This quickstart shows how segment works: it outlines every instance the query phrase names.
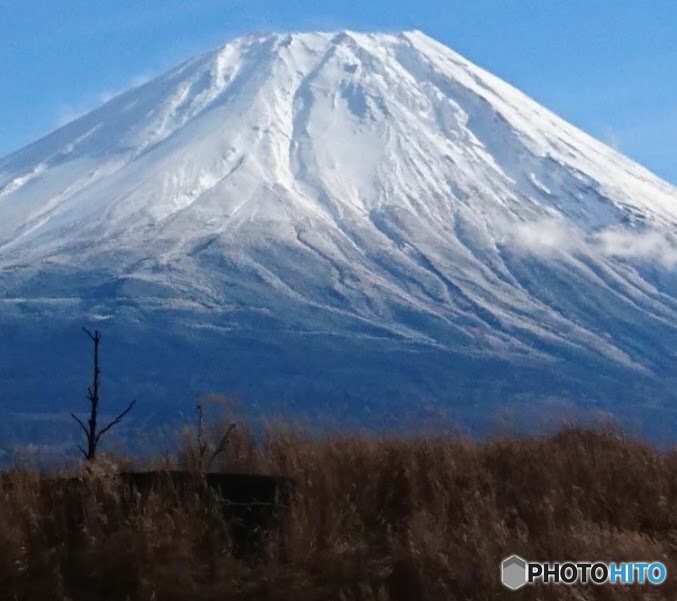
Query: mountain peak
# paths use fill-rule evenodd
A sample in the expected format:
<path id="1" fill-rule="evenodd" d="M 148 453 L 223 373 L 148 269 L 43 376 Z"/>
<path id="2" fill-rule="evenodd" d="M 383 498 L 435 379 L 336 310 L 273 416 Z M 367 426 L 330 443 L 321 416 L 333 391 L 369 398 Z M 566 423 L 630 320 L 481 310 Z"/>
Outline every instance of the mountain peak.
<path id="1" fill-rule="evenodd" d="M 332 336 L 395 348 L 398 354 L 424 348 L 442 354 L 441 365 L 459 356 L 511 366 L 538 364 L 546 371 L 559 364 L 569 392 L 606 386 L 594 372 L 603 364 L 663 386 L 677 347 L 677 302 L 673 270 L 677 263 L 677 190 L 636 164 L 562 120 L 515 89 L 418 31 L 379 34 L 344 32 L 251 34 L 189 61 L 129 92 L 0 162 L 0 283 L 8 298 L 41 301 L 68 296 L 93 315 L 126 313 L 130 302 L 142 321 L 156 319 L 156 310 L 186 316 L 192 327 L 219 328 L 261 341 L 272 331 L 310 338 Z"/>
<path id="2" fill-rule="evenodd" d="M 418 31 L 380 34 L 341 32 L 254 34 L 238 38 L 217 50 L 201 56 L 113 100 L 35 144 L 0 161 L 0 196 L 29 197 L 29 201 L 14 200 L 12 218 L 0 227 L 0 244 L 13 244 L 17 237 L 28 245 L 32 237 L 54 226 L 73 228 L 75 219 L 86 227 L 88 210 L 107 215 L 108 225 L 158 221 L 186 208 L 238 169 L 249 170 L 252 178 L 304 195 L 319 192 L 334 200 L 315 208 L 336 218 L 348 206 L 365 212 L 398 196 L 377 175 L 393 168 L 405 184 L 424 173 L 440 183 L 457 171 L 459 182 L 468 176 L 471 163 L 483 171 L 481 186 L 497 187 L 550 177 L 550 167 L 558 165 L 589 178 L 619 201 L 609 205 L 611 211 L 630 205 L 665 225 L 677 225 L 674 189 L 604 145 L 583 134 L 515 90 Z M 588 219 L 589 206 L 573 202 L 563 208 L 534 183 L 539 201 L 520 199 L 516 211 L 543 212 L 541 205 Z M 77 162 L 89 173 L 46 202 L 47 210 L 32 207 L 50 190 L 42 187 L 51 178 L 58 178 Z M 127 171 L 144 172 L 142 188 L 148 190 L 142 203 L 131 191 L 115 201 L 90 202 L 91 190 L 112 185 L 116 192 L 130 185 L 139 190 L 138 174 L 130 178 Z M 459 193 L 458 182 L 449 189 L 433 185 L 435 197 Z M 434 169 L 422 160 L 431 152 L 445 161 Z M 309 181 L 298 191 L 299 174 Z M 68 212 L 73 218 L 61 219 Z"/>

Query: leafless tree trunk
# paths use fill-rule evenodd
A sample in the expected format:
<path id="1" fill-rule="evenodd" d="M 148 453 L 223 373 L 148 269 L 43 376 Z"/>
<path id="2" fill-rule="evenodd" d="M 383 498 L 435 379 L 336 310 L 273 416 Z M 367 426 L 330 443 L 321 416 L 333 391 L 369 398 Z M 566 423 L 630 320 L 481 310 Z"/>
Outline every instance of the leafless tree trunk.
<path id="1" fill-rule="evenodd" d="M 97 422 L 100 389 L 99 346 L 101 338 L 101 333 L 96 329 L 93 334 L 86 328 L 82 328 L 92 341 L 94 346 L 93 351 L 93 381 L 92 386 L 88 388 L 88 392 L 87 397 L 90 403 L 90 416 L 86 424 L 76 415 L 72 412 L 71 416 L 79 424 L 85 435 L 87 446 L 86 451 L 82 446 L 78 445 L 79 449 L 87 461 L 94 461 L 98 445 L 101 437 L 122 421 L 122 420 L 131 410 L 135 404 L 135 400 L 132 401 L 124 411 L 119 414 L 109 423 L 104 427 L 99 430 Z"/>
<path id="2" fill-rule="evenodd" d="M 202 472 L 208 472 L 213 462 L 219 455 L 225 451 L 229 441 L 229 436 L 236 426 L 234 423 L 230 425 L 208 458 L 207 453 L 210 449 L 210 444 L 205 438 L 203 415 L 203 406 L 201 401 L 197 399 L 196 404 L 197 428 L 196 436 L 197 440 L 198 460 L 198 469 Z"/>

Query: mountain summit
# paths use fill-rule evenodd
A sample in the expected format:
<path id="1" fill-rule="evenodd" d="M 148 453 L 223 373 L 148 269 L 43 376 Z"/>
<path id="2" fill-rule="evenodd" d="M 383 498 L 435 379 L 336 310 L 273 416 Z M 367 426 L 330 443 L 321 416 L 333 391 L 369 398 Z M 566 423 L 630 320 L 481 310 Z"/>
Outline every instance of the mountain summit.
<path id="1" fill-rule="evenodd" d="M 667 415 L 677 398 L 677 189 L 554 115 L 520 92 L 416 30 L 395 35 L 345 32 L 253 35 L 240 38 L 121 95 L 43 139 L 0 160 L 0 323 L 7 334 L 0 343 L 0 402 L 14 408 L 24 398 L 43 411 L 59 411 L 77 394 L 84 343 L 78 339 L 79 324 L 95 321 L 110 334 L 109 388 L 126 392 L 144 390 L 154 410 L 172 410 L 193 392 L 238 391 L 246 398 L 344 407 L 351 413 L 377 407 L 394 413 L 433 401 L 477 419 L 496 407 L 589 406 L 618 413 Z M 33 377 L 38 356 L 42 377 L 55 380 L 50 400 L 44 397 L 44 380 Z"/>

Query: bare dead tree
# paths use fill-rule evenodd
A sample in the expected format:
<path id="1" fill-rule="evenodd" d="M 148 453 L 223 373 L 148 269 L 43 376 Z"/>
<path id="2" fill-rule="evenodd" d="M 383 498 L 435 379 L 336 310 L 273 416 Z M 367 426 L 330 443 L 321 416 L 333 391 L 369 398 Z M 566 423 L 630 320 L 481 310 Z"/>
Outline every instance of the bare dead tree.
<path id="1" fill-rule="evenodd" d="M 236 424 L 232 423 L 221 438 L 211 454 L 207 457 L 210 446 L 209 442 L 205 438 L 202 401 L 196 400 L 197 429 L 196 437 L 197 435 L 198 459 L 199 467 L 201 471 L 209 471 L 211 465 L 218 455 L 224 452 L 227 446 L 231 432 L 235 429 Z"/>
<path id="2" fill-rule="evenodd" d="M 126 409 L 119 414 L 103 428 L 99 429 L 97 424 L 100 394 L 99 346 L 101 338 L 101 334 L 97 329 L 93 333 L 83 326 L 83 330 L 93 342 L 93 382 L 91 387 L 88 387 L 88 392 L 87 397 L 90 403 L 90 415 L 86 424 L 74 413 L 70 414 L 79 425 L 85 434 L 87 446 L 86 451 L 82 446 L 78 445 L 79 449 L 87 461 L 94 461 L 100 439 L 115 426 L 119 424 L 126 415 L 131 411 L 137 401 L 133 400 Z"/>
<path id="3" fill-rule="evenodd" d="M 196 433 L 198 456 L 198 466 L 201 470 L 204 465 L 204 461 L 209 445 L 205 438 L 202 401 L 196 400 L 196 407 L 197 429 Z"/>

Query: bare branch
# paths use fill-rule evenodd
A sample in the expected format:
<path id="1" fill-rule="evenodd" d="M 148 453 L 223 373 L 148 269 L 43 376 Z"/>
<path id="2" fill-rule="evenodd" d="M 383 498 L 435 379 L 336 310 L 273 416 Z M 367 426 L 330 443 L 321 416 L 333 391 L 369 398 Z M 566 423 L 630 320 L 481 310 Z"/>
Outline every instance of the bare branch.
<path id="1" fill-rule="evenodd" d="M 114 426 L 120 423 L 123 418 L 129 413 L 134 406 L 137 400 L 133 400 L 126 409 L 122 412 L 113 420 L 105 427 L 103 428 L 96 434 L 95 441 L 98 442 L 101 437 Z"/>
<path id="2" fill-rule="evenodd" d="M 86 451 L 79 445 L 77 447 L 83 455 L 86 460 L 89 460 L 89 457 Z"/>
<path id="3" fill-rule="evenodd" d="M 93 335 L 90 330 L 83 326 L 83 330 L 93 341 L 100 340 L 101 336 L 99 331 L 97 329 Z"/>
<path id="4" fill-rule="evenodd" d="M 88 430 L 83 421 L 79 418 L 73 413 L 70 414 L 73 418 L 80 426 L 84 432 L 87 437 L 89 434 Z"/>
<path id="5" fill-rule="evenodd" d="M 235 429 L 236 425 L 235 423 L 231 424 L 214 451 L 210 457 L 209 461 L 207 462 L 206 469 L 209 469 L 212 463 L 217 456 L 224 451 L 227 445 L 230 434 Z"/>

